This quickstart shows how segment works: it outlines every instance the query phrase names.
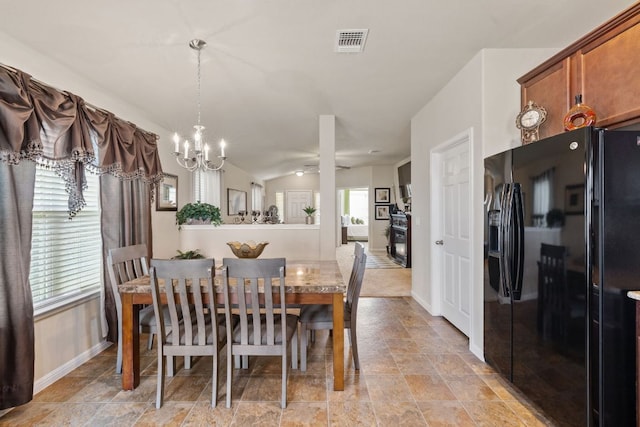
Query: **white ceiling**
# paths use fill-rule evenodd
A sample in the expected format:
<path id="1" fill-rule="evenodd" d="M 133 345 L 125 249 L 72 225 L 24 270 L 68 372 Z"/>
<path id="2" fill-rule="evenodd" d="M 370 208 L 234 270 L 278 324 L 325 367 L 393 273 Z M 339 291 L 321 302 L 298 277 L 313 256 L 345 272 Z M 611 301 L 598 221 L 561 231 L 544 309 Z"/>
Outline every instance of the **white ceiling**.
<path id="1" fill-rule="evenodd" d="M 207 126 L 208 140 L 227 139 L 229 161 L 262 180 L 286 174 L 318 161 L 318 115 L 336 115 L 336 164 L 346 166 L 392 164 L 410 155 L 410 119 L 424 105 L 482 48 L 523 48 L 550 47 L 563 48 L 634 3 L 628 0 L 175 0 L 112 0 L 97 2 L 82 0 L 0 0 L 0 30 L 95 82 L 103 90 L 144 111 L 149 120 L 170 131 L 190 132 L 197 118 L 196 53 L 187 46 L 190 39 L 201 38 L 209 44 L 202 52 L 202 124 Z M 339 54 L 334 52 L 336 29 L 370 29 L 363 54 Z M 161 135 L 161 141 L 169 150 L 171 134 Z M 33 76 L 47 83 L 46 76 Z"/>

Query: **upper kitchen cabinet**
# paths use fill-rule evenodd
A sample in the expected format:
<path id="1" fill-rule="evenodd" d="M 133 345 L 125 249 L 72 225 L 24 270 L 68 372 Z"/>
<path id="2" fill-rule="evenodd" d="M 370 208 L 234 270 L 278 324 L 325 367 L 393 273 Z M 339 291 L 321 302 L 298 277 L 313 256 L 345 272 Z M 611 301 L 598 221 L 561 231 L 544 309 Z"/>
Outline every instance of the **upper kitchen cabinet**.
<path id="1" fill-rule="evenodd" d="M 540 126 L 539 137 L 543 138 L 564 132 L 563 121 L 564 116 L 575 103 L 575 96 L 582 94 L 582 102 L 594 109 L 597 115 L 596 126 L 614 128 L 640 122 L 640 75 L 637 71 L 637 60 L 640 56 L 640 2 L 628 9 L 596 29 L 517 80 L 521 87 L 521 106 L 524 107 L 530 99 L 547 110 L 547 120 Z"/>

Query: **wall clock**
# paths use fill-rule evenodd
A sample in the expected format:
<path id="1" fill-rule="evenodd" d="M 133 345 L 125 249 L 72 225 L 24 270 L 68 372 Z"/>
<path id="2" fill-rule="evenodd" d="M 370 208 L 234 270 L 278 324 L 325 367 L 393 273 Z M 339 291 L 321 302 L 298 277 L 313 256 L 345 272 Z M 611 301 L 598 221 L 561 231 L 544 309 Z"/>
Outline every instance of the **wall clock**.
<path id="1" fill-rule="evenodd" d="M 521 137 L 523 144 L 526 144 L 538 140 L 539 136 L 539 126 L 546 120 L 547 112 L 543 107 L 539 106 L 532 101 L 529 101 L 527 105 L 523 109 L 516 118 L 516 127 L 521 130 Z"/>

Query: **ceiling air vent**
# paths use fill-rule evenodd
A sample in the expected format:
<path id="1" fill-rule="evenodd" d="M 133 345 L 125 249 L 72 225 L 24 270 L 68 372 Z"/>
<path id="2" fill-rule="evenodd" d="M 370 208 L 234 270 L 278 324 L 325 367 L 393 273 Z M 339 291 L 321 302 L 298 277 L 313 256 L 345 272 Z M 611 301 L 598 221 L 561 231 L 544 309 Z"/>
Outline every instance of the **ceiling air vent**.
<path id="1" fill-rule="evenodd" d="M 353 53 L 362 52 L 364 48 L 368 32 L 368 29 L 351 29 L 349 30 L 338 30 L 336 34 L 336 42 L 335 51 L 339 53 Z"/>

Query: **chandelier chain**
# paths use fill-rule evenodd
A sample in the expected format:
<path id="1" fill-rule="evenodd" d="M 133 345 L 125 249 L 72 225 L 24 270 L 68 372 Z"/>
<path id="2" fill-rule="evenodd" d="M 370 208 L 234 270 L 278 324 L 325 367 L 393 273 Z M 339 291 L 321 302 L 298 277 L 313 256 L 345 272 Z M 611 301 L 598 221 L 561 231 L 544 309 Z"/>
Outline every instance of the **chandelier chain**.
<path id="1" fill-rule="evenodd" d="M 197 49 L 197 88 L 198 92 L 197 101 L 197 112 L 198 110 L 197 125 L 200 126 L 201 124 L 201 49 Z"/>

